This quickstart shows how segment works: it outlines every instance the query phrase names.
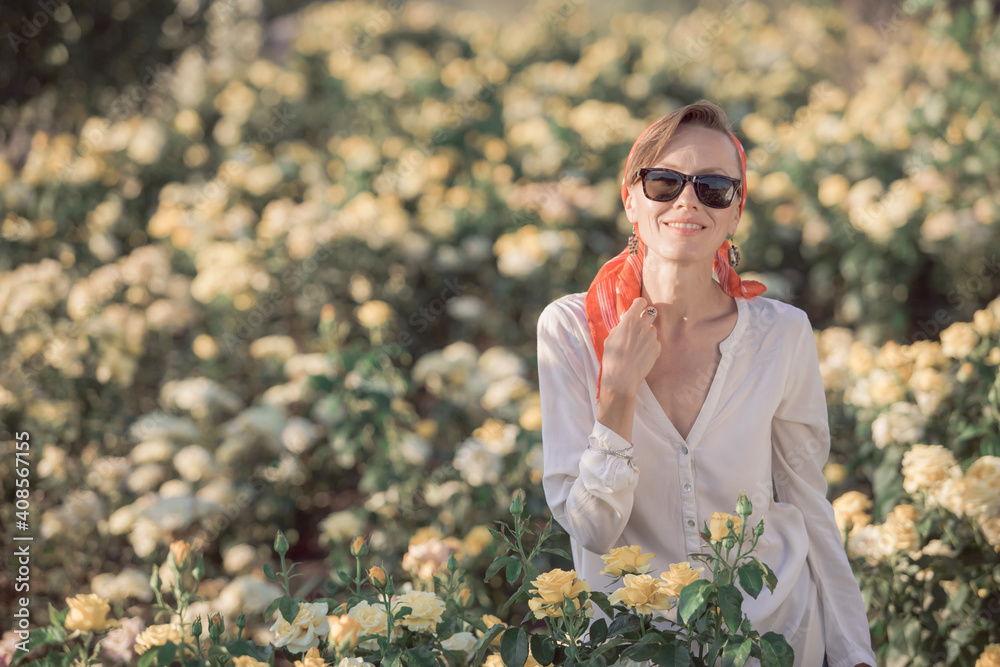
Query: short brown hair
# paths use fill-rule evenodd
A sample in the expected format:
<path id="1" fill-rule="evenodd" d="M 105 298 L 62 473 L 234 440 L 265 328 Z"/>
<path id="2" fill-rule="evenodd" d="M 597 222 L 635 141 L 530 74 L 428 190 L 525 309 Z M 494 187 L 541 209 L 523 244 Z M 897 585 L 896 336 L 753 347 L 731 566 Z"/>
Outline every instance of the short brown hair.
<path id="1" fill-rule="evenodd" d="M 732 130 L 725 111 L 715 103 L 705 100 L 701 100 L 695 103 L 682 107 L 657 121 L 650 127 L 635 148 L 630 161 L 626 165 L 625 184 L 627 189 L 639 181 L 637 165 L 647 166 L 661 154 L 681 125 L 693 125 L 719 131 L 729 136 Z"/>

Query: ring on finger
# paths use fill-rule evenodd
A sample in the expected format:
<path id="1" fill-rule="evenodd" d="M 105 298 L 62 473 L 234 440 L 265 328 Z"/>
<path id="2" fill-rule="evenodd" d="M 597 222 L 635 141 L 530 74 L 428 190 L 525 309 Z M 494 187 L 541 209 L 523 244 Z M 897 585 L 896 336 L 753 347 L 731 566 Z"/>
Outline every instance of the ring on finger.
<path id="1" fill-rule="evenodd" d="M 657 310 L 653 307 L 649 307 L 643 312 L 653 318 L 655 318 L 657 314 Z"/>

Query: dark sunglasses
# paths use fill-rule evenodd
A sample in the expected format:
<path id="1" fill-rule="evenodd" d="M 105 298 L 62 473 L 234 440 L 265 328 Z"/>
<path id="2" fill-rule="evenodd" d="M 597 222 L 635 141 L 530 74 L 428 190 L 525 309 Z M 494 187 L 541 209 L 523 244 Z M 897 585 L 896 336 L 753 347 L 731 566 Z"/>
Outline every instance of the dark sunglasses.
<path id="1" fill-rule="evenodd" d="M 652 201 L 665 202 L 677 198 L 687 182 L 692 182 L 698 199 L 708 207 L 720 209 L 728 208 L 741 187 L 741 180 L 726 176 L 713 174 L 692 176 L 667 168 L 641 168 L 638 173 L 642 182 L 644 195 Z"/>

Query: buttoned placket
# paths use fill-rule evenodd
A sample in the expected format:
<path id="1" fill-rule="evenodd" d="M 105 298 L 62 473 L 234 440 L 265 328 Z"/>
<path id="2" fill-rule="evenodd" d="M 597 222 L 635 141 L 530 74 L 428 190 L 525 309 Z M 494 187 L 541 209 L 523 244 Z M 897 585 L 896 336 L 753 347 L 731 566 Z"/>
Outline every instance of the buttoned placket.
<path id="1" fill-rule="evenodd" d="M 647 411 L 651 416 L 669 426 L 669 441 L 676 452 L 682 525 L 686 551 L 690 553 L 699 552 L 704 540 L 699 533 L 708 516 L 699 518 L 697 498 L 696 457 L 697 448 L 712 419 L 733 358 L 732 351 L 747 324 L 748 310 L 741 301 L 739 318 L 732 334 L 720 344 L 721 357 L 717 367 L 706 399 L 686 440 L 682 438 L 656 399 L 648 385 L 644 382 L 645 394 L 650 404 Z"/>

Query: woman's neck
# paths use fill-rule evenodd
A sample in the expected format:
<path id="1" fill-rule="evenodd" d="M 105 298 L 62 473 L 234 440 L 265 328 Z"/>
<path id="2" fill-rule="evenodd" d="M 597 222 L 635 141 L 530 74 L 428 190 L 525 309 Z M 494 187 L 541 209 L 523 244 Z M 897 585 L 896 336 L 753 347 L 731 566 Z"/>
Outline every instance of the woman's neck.
<path id="1" fill-rule="evenodd" d="M 734 304 L 732 298 L 725 294 L 713 277 L 711 265 L 700 263 L 681 263 L 662 259 L 649 253 L 643 263 L 641 296 L 651 305 L 657 309 L 657 328 L 662 331 L 667 327 L 661 326 L 670 323 L 670 329 L 685 329 L 729 311 Z"/>

